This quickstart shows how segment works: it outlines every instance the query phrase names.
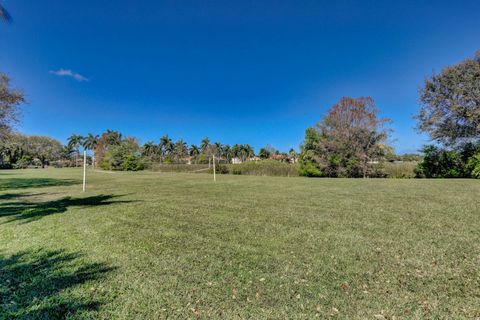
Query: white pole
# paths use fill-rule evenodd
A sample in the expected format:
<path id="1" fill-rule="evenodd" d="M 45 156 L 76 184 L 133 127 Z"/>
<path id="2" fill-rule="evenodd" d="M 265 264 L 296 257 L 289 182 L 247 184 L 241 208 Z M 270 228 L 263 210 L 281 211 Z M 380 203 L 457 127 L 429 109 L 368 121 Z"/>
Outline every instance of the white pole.
<path id="1" fill-rule="evenodd" d="M 84 157 L 83 174 L 83 192 L 85 192 L 86 188 L 86 151 L 84 151 Z"/>
<path id="2" fill-rule="evenodd" d="M 215 155 L 213 155 L 213 177 L 215 182 L 216 180 L 216 174 L 215 170 L 216 172 L 215 165 Z"/>

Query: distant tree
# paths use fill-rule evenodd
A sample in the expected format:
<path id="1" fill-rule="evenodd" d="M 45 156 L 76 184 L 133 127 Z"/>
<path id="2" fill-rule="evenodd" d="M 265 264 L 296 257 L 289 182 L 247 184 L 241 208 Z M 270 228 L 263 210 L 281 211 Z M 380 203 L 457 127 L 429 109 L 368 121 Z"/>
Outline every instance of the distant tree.
<path id="1" fill-rule="evenodd" d="M 120 145 L 122 142 L 122 135 L 120 132 L 108 129 L 107 129 L 105 133 L 103 134 L 105 135 L 104 137 L 106 144 L 112 146 L 116 145 Z"/>
<path id="2" fill-rule="evenodd" d="M 223 146 L 220 142 L 215 142 L 212 147 L 213 155 L 214 153 L 217 158 L 221 157 Z"/>
<path id="3" fill-rule="evenodd" d="M 87 150 L 94 150 L 98 142 L 100 136 L 89 133 L 83 140 L 83 147 Z"/>
<path id="4" fill-rule="evenodd" d="M 189 151 L 190 156 L 195 160 L 195 163 L 198 163 L 198 159 L 200 154 L 200 150 L 197 145 L 193 144 L 192 144 Z"/>
<path id="5" fill-rule="evenodd" d="M 174 156 L 177 161 L 177 162 L 186 157 L 187 155 L 188 157 L 188 148 L 186 142 L 183 140 L 181 139 L 177 141 L 174 146 Z"/>
<path id="6" fill-rule="evenodd" d="M 91 150 L 93 153 L 93 158 L 92 162 L 94 168 L 95 166 L 95 150 L 98 143 L 99 137 L 98 135 L 95 135 L 91 133 L 89 133 L 83 140 L 82 144 L 85 150 Z"/>
<path id="7" fill-rule="evenodd" d="M 40 136 L 29 136 L 26 142 L 26 150 L 31 156 L 37 158 L 40 162 L 43 169 L 50 161 L 59 160 L 62 152 L 62 146 L 60 142 L 54 139 L 48 137 Z"/>
<path id="8" fill-rule="evenodd" d="M 259 155 L 260 159 L 264 160 L 269 158 L 270 157 L 270 153 L 268 149 L 267 151 L 267 148 L 261 148 L 259 151 L 258 157 Z"/>
<path id="9" fill-rule="evenodd" d="M 170 139 L 168 135 L 164 135 L 164 136 L 160 138 L 160 141 L 159 146 L 162 159 L 163 160 L 164 160 L 167 154 L 171 154 L 173 152 L 174 146 L 172 140 L 173 139 Z"/>
<path id="10" fill-rule="evenodd" d="M 368 97 L 354 98 L 344 97 L 328 111 L 327 115 L 313 128 L 308 128 L 302 148 L 300 173 L 309 176 L 318 176 L 322 175 L 329 176 L 366 177 L 372 174 L 369 162 L 373 160 L 380 160 L 385 154 L 385 142 L 388 136 L 388 131 L 383 126 L 390 120 L 383 118 L 378 118 L 378 111 L 372 98 Z"/>
<path id="11" fill-rule="evenodd" d="M 223 145 L 222 150 L 221 156 L 225 158 L 226 162 L 229 163 L 231 162 L 232 155 L 231 151 L 231 147 L 227 144 L 225 145 Z"/>
<path id="12" fill-rule="evenodd" d="M 424 86 L 420 90 L 420 98 L 421 106 L 420 111 L 417 117 L 418 121 L 418 129 L 429 134 L 433 139 L 448 146 L 457 146 L 466 142 L 473 142 L 480 141 L 480 49 L 473 59 L 468 59 L 455 65 L 444 68 L 440 74 L 435 74 L 429 79 L 425 80 Z"/>
<path id="13" fill-rule="evenodd" d="M 296 151 L 292 148 L 290 149 L 288 154 L 291 161 L 291 162 L 295 163 L 297 161 L 298 155 Z"/>
<path id="14" fill-rule="evenodd" d="M 206 138 L 202 139 L 200 147 L 202 153 L 204 154 L 208 154 L 210 150 L 209 151 L 210 145 L 210 141 L 208 137 L 204 137 Z"/>
<path id="15" fill-rule="evenodd" d="M 10 79 L 6 74 L 0 73 L 0 139 L 4 139 L 9 132 L 11 131 L 12 125 L 18 121 L 19 111 L 19 106 L 25 102 L 24 96 L 22 92 L 18 90 L 10 88 Z"/>
<path id="16" fill-rule="evenodd" d="M 156 144 L 152 141 L 147 141 L 143 146 L 142 151 L 142 155 L 146 156 L 151 158 L 157 154 L 157 150 L 158 148 Z"/>
<path id="17" fill-rule="evenodd" d="M 11 16 L 2 4 L 0 4 L 0 20 L 3 20 L 5 22 L 11 22 L 12 20 Z"/>
<path id="18" fill-rule="evenodd" d="M 68 146 L 72 148 L 76 151 L 75 156 L 75 166 L 78 166 L 79 148 L 83 143 L 83 139 L 85 139 L 81 136 L 76 134 L 72 134 L 68 139 Z"/>

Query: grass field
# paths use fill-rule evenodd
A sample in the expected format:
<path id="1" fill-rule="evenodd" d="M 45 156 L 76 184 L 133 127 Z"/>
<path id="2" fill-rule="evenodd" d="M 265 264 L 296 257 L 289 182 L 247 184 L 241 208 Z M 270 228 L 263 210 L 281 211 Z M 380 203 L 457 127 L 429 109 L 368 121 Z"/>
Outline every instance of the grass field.
<path id="1" fill-rule="evenodd" d="M 474 319 L 480 317 L 480 180 L 315 179 L 219 175 L 215 184 L 207 174 L 100 172 L 89 172 L 88 192 L 81 193 L 81 171 L 76 169 L 36 170 L 0 171 L 0 319 L 21 318 L 55 318 L 136 319 L 191 318 L 266 319 L 309 319 L 313 317 L 347 319 Z"/>

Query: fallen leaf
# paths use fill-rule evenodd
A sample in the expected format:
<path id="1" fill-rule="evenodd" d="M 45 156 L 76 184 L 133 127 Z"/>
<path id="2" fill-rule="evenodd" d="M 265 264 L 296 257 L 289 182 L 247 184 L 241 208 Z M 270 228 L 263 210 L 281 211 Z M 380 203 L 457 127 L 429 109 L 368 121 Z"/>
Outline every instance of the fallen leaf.
<path id="1" fill-rule="evenodd" d="M 260 293 L 258 292 L 257 291 L 255 296 L 257 300 L 260 300 Z"/>

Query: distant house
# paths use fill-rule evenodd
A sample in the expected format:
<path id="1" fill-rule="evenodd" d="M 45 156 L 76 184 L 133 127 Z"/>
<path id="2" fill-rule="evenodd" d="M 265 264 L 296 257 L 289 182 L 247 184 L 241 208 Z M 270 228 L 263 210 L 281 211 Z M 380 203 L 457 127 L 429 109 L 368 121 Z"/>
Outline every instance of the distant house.
<path id="1" fill-rule="evenodd" d="M 257 156 L 254 156 L 248 159 L 250 161 L 260 161 L 261 159 L 261 158 Z"/>
<path id="2" fill-rule="evenodd" d="M 242 162 L 242 160 L 240 158 L 236 157 L 235 157 L 231 159 L 231 163 L 234 164 L 241 164 Z"/>

